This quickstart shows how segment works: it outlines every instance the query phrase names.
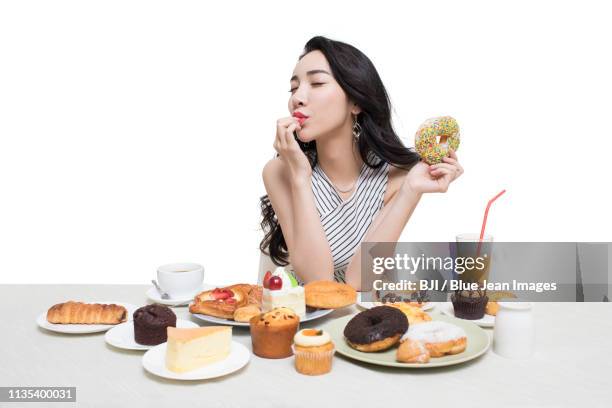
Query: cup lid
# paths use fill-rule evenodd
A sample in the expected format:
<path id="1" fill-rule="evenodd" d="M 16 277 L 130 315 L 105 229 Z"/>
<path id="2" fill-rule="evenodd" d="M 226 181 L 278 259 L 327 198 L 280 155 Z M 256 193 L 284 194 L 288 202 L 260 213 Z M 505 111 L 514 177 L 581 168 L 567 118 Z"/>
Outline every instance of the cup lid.
<path id="1" fill-rule="evenodd" d="M 458 234 L 456 237 L 456 241 L 459 242 L 479 242 L 480 240 L 480 233 L 461 233 L 463 234 Z M 491 242 L 493 241 L 493 237 L 489 234 L 485 234 L 483 237 L 483 242 Z"/>

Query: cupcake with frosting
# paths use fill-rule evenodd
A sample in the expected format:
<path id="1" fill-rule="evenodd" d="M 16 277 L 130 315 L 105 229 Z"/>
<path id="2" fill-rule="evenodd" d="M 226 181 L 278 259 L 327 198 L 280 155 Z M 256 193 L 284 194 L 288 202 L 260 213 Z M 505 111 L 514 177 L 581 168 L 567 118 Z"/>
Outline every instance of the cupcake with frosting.
<path id="1" fill-rule="evenodd" d="M 334 350 L 334 345 L 329 334 L 323 330 L 313 329 L 303 329 L 296 333 L 293 346 L 295 357 L 295 368 L 299 373 L 307 375 L 319 375 L 327 373 L 331 371 L 332 361 Z"/>

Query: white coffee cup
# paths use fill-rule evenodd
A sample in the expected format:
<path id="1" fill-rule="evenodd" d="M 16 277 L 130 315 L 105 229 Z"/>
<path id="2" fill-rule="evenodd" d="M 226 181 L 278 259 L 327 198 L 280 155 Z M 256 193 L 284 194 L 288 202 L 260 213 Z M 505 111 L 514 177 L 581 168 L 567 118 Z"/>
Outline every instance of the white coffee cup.
<path id="1" fill-rule="evenodd" d="M 495 320 L 493 343 L 493 352 L 504 357 L 515 359 L 527 359 L 533 355 L 535 344 L 535 328 L 532 310 L 532 303 L 528 302 L 514 301 L 498 301 L 499 309 L 496 315 Z"/>
<path id="2" fill-rule="evenodd" d="M 204 267 L 195 263 L 171 263 L 159 267 L 157 271 L 157 280 L 160 288 L 174 298 L 179 298 L 190 297 L 194 295 L 201 289 L 204 278 Z"/>

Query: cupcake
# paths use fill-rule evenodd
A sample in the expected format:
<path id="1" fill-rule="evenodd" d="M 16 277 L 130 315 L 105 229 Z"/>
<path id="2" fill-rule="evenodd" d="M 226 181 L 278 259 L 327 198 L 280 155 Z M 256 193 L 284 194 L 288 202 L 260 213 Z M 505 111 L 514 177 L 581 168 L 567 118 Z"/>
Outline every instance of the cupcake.
<path id="1" fill-rule="evenodd" d="M 455 317 L 470 320 L 475 320 L 480 319 L 484 316 L 486 307 L 488 302 L 488 298 L 485 292 L 479 291 L 457 291 L 450 297 L 454 308 Z"/>
<path id="2" fill-rule="evenodd" d="M 295 368 L 299 373 L 307 375 L 318 375 L 325 374 L 331 371 L 333 354 L 334 354 L 334 345 L 328 333 L 322 330 L 312 329 L 305 329 L 298 332 L 294 338 Z"/>
<path id="3" fill-rule="evenodd" d="M 176 316 L 172 310 L 165 306 L 157 304 L 152 304 L 140 308 L 135 311 L 133 315 L 134 333 L 134 338 L 137 343 L 143 345 L 158 345 L 167 341 L 167 327 L 176 327 Z"/>
<path id="4" fill-rule="evenodd" d="M 299 324 L 299 316 L 288 308 L 280 307 L 259 315 L 255 316 L 249 321 L 253 352 L 256 355 L 265 358 L 276 359 L 289 357 L 293 354 L 292 347 L 293 338 L 297 331 Z"/>

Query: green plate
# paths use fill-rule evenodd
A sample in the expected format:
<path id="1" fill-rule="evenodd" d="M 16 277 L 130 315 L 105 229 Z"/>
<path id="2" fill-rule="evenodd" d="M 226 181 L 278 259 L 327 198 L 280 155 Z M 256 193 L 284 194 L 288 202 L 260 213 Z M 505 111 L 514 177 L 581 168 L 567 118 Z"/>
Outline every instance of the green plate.
<path id="1" fill-rule="evenodd" d="M 369 353 L 359 351 L 352 348 L 346 343 L 343 333 L 345 326 L 354 315 L 346 316 L 332 321 L 321 327 L 328 332 L 332 338 L 336 348 L 336 352 L 353 359 L 372 364 L 395 367 L 420 368 L 427 368 L 447 366 L 458 364 L 477 358 L 486 352 L 490 346 L 491 341 L 489 335 L 481 328 L 475 324 L 466 320 L 458 319 L 453 317 L 436 314 L 431 314 L 432 320 L 444 321 L 463 328 L 467 335 L 467 346 L 464 352 L 454 355 L 448 355 L 443 357 L 433 358 L 427 363 L 402 363 L 396 361 L 397 345 L 385 351 Z"/>

